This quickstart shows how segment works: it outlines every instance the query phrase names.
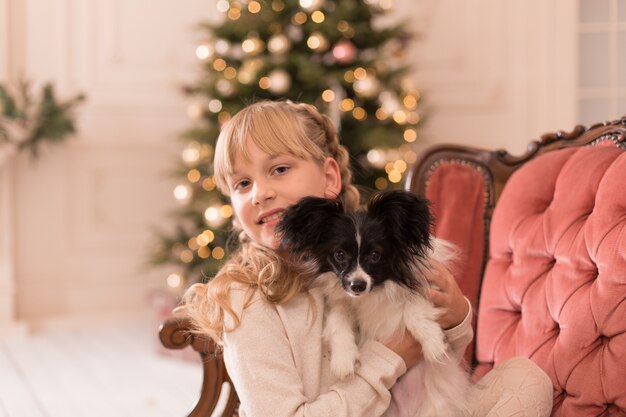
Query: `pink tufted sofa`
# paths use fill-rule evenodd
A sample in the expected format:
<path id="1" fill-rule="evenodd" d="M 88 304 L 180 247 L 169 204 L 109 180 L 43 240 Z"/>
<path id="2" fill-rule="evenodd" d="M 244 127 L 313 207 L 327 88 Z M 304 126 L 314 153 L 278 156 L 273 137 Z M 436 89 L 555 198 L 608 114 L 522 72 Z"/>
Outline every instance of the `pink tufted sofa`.
<path id="1" fill-rule="evenodd" d="M 626 416 L 626 151 L 626 116 L 618 121 L 596 125 L 588 130 L 579 125 L 573 132 L 544 135 L 541 141 L 531 143 L 525 156 L 515 158 L 503 152 L 491 152 L 452 146 L 440 146 L 429 150 L 413 168 L 406 186 L 413 191 L 425 194 L 431 199 L 436 218 L 435 233 L 458 244 L 465 254 L 456 275 L 477 311 L 477 332 L 474 347 L 467 353 L 474 365 L 477 379 L 494 365 L 512 356 L 528 356 L 546 371 L 554 385 L 554 416 Z"/>
<path id="2" fill-rule="evenodd" d="M 548 134 L 530 144 L 525 155 L 514 157 L 503 151 L 490 151 L 458 146 L 437 146 L 425 151 L 409 172 L 405 188 L 430 198 L 435 219 L 434 233 L 457 244 L 464 253 L 454 274 L 476 310 L 476 338 L 466 355 L 477 379 L 498 363 L 512 356 L 528 356 L 546 371 L 554 385 L 554 416 L 572 417 L 605 416 L 626 416 L 626 151 L 626 116 L 620 120 L 595 125 L 588 129 L 578 125 L 571 133 L 560 132 Z M 235 415 L 238 401 L 222 361 L 211 341 L 191 334 L 188 320 L 183 317 L 171 317 L 160 328 L 160 339 L 167 348 L 178 349 L 191 345 L 203 358 L 204 379 L 200 399 L 190 416 L 209 416 L 217 408 L 226 416 Z"/>

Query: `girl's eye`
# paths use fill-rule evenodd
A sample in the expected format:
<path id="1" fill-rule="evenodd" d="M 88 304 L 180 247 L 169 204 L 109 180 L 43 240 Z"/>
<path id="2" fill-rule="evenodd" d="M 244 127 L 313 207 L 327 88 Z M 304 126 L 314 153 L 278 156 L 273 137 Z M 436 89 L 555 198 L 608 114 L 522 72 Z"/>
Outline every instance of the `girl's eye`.
<path id="1" fill-rule="evenodd" d="M 369 261 L 372 263 L 376 263 L 379 261 L 381 257 L 381 253 L 378 251 L 374 250 L 370 252 L 368 258 L 369 256 Z"/>
<path id="2" fill-rule="evenodd" d="M 282 174 L 288 171 L 289 169 L 289 167 L 287 166 L 279 166 L 274 169 L 274 172 L 278 174 Z"/>
<path id="3" fill-rule="evenodd" d="M 346 255 L 345 251 L 341 250 L 337 250 L 336 252 L 335 250 L 334 256 L 335 260 L 339 262 L 344 262 L 346 259 Z"/>
<path id="4" fill-rule="evenodd" d="M 243 180 L 236 182 L 233 188 L 236 190 L 240 190 L 245 188 L 249 186 L 250 185 L 250 181 L 246 180 Z"/>

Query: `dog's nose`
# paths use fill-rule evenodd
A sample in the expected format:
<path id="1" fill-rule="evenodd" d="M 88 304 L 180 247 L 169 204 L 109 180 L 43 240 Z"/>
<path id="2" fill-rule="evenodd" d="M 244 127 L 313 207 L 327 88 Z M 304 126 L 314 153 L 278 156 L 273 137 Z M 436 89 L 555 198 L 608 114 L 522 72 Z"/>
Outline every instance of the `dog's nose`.
<path id="1" fill-rule="evenodd" d="M 356 281 L 351 281 L 349 284 L 349 290 L 355 294 L 359 294 L 363 293 L 366 289 L 368 284 L 364 281 L 360 280 Z"/>

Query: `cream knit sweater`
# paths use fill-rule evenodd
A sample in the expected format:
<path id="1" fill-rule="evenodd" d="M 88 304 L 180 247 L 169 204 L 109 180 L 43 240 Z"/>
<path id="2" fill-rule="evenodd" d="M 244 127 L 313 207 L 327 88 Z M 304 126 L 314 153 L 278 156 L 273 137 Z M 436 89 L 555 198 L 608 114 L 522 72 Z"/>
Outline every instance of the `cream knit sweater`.
<path id="1" fill-rule="evenodd" d="M 353 377 L 338 381 L 330 371 L 330 354 L 322 339 L 323 309 L 323 297 L 316 288 L 309 292 L 311 296 L 299 295 L 286 303 L 275 305 L 268 303 L 259 294 L 255 294 L 250 305 L 243 309 L 245 291 L 232 289 L 232 304 L 241 317 L 240 327 L 225 335 L 224 360 L 241 402 L 239 413 L 240 417 L 332 417 L 382 416 L 389 407 L 392 400 L 391 388 L 407 370 L 402 358 L 379 342 L 369 341 L 362 346 L 360 353 L 360 365 Z M 467 317 L 459 326 L 445 333 L 453 351 L 461 354 L 473 336 L 469 312 Z M 399 392 L 398 399 L 394 393 L 394 409 L 402 395 L 401 384 L 393 389 Z"/>

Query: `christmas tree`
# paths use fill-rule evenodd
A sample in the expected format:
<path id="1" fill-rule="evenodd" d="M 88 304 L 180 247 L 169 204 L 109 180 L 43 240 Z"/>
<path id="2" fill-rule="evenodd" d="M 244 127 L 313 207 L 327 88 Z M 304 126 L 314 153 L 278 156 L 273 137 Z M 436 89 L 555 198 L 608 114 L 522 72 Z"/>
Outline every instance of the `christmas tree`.
<path id="1" fill-rule="evenodd" d="M 390 9 L 390 0 L 230 0 L 218 0 L 217 9 L 226 16 L 222 24 L 202 24 L 205 40 L 195 51 L 203 66 L 203 76 L 196 84 L 185 89 L 191 100 L 189 115 L 196 125 L 183 135 L 186 145 L 177 174 L 182 180 L 173 193 L 182 206 L 174 215 L 177 225 L 174 234 L 160 234 L 160 242 L 152 262 L 177 264 L 181 270 L 167 278 L 171 287 L 182 287 L 184 280 L 196 281 L 213 276 L 228 251 L 232 208 L 216 188 L 212 175 L 213 148 L 222 124 L 249 102 L 267 99 L 286 99 L 314 104 L 333 119 L 351 155 L 356 183 L 368 189 L 386 189 L 401 181 L 403 173 L 416 156 L 409 145 L 417 138 L 419 92 L 412 87 L 400 60 L 410 38 L 405 23 L 378 29 L 375 20 Z"/>

